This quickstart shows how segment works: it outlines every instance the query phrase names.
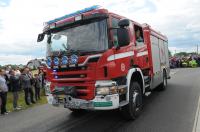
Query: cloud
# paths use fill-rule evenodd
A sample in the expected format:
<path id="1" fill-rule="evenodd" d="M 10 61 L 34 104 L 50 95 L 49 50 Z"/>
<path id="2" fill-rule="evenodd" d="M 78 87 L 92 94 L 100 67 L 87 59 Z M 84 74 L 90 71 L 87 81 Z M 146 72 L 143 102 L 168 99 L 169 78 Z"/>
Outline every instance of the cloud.
<path id="1" fill-rule="evenodd" d="M 54 0 L 16 0 L 8 1 L 4 0 L 0 2 L 0 48 L 1 46 L 0 56 L 7 58 L 7 63 L 19 64 L 14 58 L 12 59 L 7 56 L 16 56 L 23 58 L 22 56 L 32 56 L 29 58 L 44 57 L 45 55 L 45 45 L 37 45 L 36 39 L 38 33 L 42 32 L 43 23 L 47 21 L 84 8 L 93 5 L 101 5 L 111 11 L 116 13 L 127 17 L 135 21 L 142 23 L 147 23 L 151 25 L 151 27 L 162 32 L 164 34 L 168 36 L 169 42 L 169 46 L 172 47 L 181 48 L 189 51 L 194 50 L 193 47 L 200 42 L 200 23 L 199 25 L 200 17 L 200 1 L 196 0 L 139 0 L 111 0 L 107 1 L 99 0 L 86 0 L 88 1 L 78 0 L 69 1 L 63 0 L 59 0 L 59 2 Z M 26 63 L 27 59 L 24 59 L 24 63 Z M 6 61 L 2 62 L 0 58 L 0 64 Z"/>
<path id="2" fill-rule="evenodd" d="M 11 64 L 23 64 L 23 65 L 27 64 L 28 61 L 34 58 L 33 57 L 33 56 L 18 55 L 14 54 L 4 55 L 0 54 L 0 62 L 1 60 L 0 65 Z M 10 61 L 11 60 L 13 61 Z"/>
<path id="3" fill-rule="evenodd" d="M 4 2 L 0 1 L 0 6 L 5 6 L 8 5 Z"/>
<path id="4" fill-rule="evenodd" d="M 182 48 L 178 47 L 169 47 L 169 49 L 171 52 L 173 54 L 181 52 L 186 52 L 190 53 L 193 52 L 197 52 L 197 46 L 191 46 L 189 49 L 185 47 L 180 47 Z"/>
<path id="5" fill-rule="evenodd" d="M 0 31 L 2 28 L 2 20 L 0 18 Z"/>

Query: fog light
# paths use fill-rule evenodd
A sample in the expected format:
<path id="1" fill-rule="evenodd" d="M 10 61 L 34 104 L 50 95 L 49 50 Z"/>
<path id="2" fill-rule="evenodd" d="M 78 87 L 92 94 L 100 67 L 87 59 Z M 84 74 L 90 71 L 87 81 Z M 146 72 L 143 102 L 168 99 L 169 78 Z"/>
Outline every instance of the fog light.
<path id="1" fill-rule="evenodd" d="M 107 96 L 105 97 L 106 101 L 110 101 L 111 99 L 111 97 L 109 96 Z"/>

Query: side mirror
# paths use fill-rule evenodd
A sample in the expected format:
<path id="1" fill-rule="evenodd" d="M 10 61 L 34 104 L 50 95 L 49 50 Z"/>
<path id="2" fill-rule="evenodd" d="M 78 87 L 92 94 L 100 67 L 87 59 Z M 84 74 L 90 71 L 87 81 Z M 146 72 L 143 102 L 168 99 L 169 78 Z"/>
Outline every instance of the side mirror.
<path id="1" fill-rule="evenodd" d="M 119 47 L 122 47 L 128 45 L 130 43 L 130 39 L 128 30 L 125 28 L 118 28 L 117 31 L 118 43 Z"/>
<path id="2" fill-rule="evenodd" d="M 37 42 L 39 42 L 43 41 L 45 35 L 46 34 L 42 33 L 38 35 Z"/>
<path id="3" fill-rule="evenodd" d="M 118 26 L 121 28 L 124 27 L 129 26 L 130 22 L 130 20 L 128 19 L 122 19 L 118 22 Z"/>

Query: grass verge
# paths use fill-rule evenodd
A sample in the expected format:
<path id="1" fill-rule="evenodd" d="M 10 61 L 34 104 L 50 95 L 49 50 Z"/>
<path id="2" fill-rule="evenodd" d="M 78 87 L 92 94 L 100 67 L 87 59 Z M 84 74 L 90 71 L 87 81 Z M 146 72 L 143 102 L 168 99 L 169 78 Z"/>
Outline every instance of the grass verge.
<path id="1" fill-rule="evenodd" d="M 37 103 L 33 104 L 32 104 L 28 106 L 27 104 L 26 106 L 25 99 L 24 91 L 20 91 L 19 93 L 18 106 L 22 106 L 22 108 L 23 110 L 31 107 L 39 105 L 46 104 L 47 102 L 46 96 L 44 96 L 43 91 L 43 89 L 41 89 L 41 99 L 35 102 Z M 14 111 L 13 106 L 13 96 L 12 92 L 8 92 L 7 99 L 7 111 L 11 111 L 10 112 Z"/>

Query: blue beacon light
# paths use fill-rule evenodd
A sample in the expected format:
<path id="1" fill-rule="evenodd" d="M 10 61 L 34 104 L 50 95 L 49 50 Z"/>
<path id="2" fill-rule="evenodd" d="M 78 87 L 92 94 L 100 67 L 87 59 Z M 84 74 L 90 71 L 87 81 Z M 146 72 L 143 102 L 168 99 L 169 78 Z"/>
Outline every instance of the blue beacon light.
<path id="1" fill-rule="evenodd" d="M 75 12 L 73 13 L 68 14 L 64 16 L 57 18 L 53 20 L 48 21 L 47 24 L 51 24 L 64 19 L 67 18 L 78 15 L 83 13 L 97 9 L 98 9 L 102 6 L 96 5 L 89 7 Z"/>

